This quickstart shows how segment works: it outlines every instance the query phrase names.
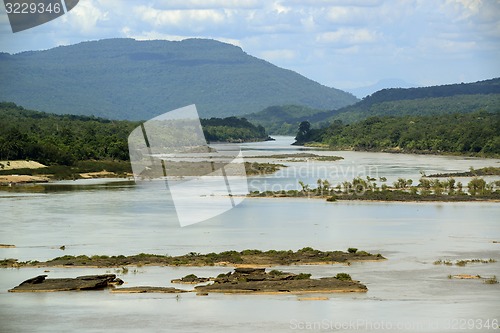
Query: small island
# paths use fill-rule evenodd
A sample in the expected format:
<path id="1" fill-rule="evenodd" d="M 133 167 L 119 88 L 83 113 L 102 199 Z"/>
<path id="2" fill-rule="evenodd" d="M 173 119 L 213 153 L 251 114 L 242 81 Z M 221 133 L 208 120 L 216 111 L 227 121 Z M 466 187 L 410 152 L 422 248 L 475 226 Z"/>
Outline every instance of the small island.
<path id="1" fill-rule="evenodd" d="M 348 273 L 340 273 L 333 277 L 328 277 L 317 279 L 311 279 L 311 274 L 302 273 L 296 274 L 275 270 L 266 273 L 264 268 L 237 268 L 232 272 L 225 274 L 221 274 L 215 279 L 213 284 L 204 285 L 195 287 L 197 292 L 244 293 L 257 293 L 261 294 L 272 293 L 321 293 L 344 292 L 367 292 L 367 287 L 358 281 L 353 281 Z"/>
<path id="2" fill-rule="evenodd" d="M 77 256 L 67 255 L 43 262 L 31 261 L 20 262 L 16 259 L 8 259 L 0 260 L 0 268 L 18 267 L 121 267 L 129 265 L 144 266 L 222 266 L 245 267 L 263 267 L 295 265 L 311 265 L 334 264 L 342 263 L 347 264 L 358 261 L 381 261 L 386 259 L 380 254 L 373 254 L 350 247 L 346 252 L 340 251 L 320 251 L 307 246 L 296 251 L 290 250 L 273 250 L 263 251 L 255 249 L 249 249 L 241 251 L 228 251 L 204 254 L 193 252 L 179 256 L 174 256 L 142 253 L 137 255 L 125 256 L 121 255 L 117 256 L 97 255 L 92 256 L 82 255 Z"/>
<path id="3" fill-rule="evenodd" d="M 425 176 L 420 179 L 418 185 L 414 185 L 413 179 L 398 178 L 392 185 L 388 185 L 385 177 L 379 177 L 380 184 L 377 179 L 367 176 L 366 178 L 356 177 L 351 182 L 345 181 L 333 186 L 328 180 L 318 179 L 316 189 L 299 180 L 300 190 L 262 191 L 254 191 L 247 195 L 251 197 L 263 197 L 280 198 L 284 197 L 313 198 L 323 198 L 330 202 L 340 200 L 396 201 L 454 202 L 471 201 L 500 201 L 500 181 L 493 181 L 488 183 L 482 178 L 474 177 L 465 185 L 451 177 L 445 180 L 431 179 Z"/>

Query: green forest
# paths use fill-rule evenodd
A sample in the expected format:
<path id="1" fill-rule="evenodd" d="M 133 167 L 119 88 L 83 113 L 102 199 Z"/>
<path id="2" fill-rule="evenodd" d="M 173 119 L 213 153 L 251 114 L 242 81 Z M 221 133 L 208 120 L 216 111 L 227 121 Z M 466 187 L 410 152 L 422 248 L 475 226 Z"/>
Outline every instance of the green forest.
<path id="1" fill-rule="evenodd" d="M 388 116 L 382 117 L 376 116 L 351 124 L 345 124 L 339 120 L 334 121 L 329 127 L 322 129 L 312 129 L 309 122 L 302 122 L 296 137 L 297 144 L 322 145 L 334 149 L 344 150 L 383 151 L 414 153 L 449 153 L 491 157 L 500 155 L 500 112 L 491 113 L 484 111 L 477 111 L 472 113 L 460 114 L 461 113 L 422 116 Z"/>
<path id="2" fill-rule="evenodd" d="M 75 115 L 59 115 L 29 110 L 15 104 L 3 101 L 0 105 L 0 160 L 22 160 L 27 159 L 34 160 L 47 165 L 72 165 L 78 161 L 97 160 L 108 160 L 129 161 L 128 143 L 127 139 L 131 131 L 138 126 L 141 122 L 109 120 L 101 118 Z M 264 140 L 268 137 L 263 127 L 254 125 L 245 120 L 234 117 L 222 119 L 218 118 L 204 119 L 200 120 L 208 141 L 249 141 Z"/>
<path id="3" fill-rule="evenodd" d="M 260 125 L 254 125 L 244 118 L 231 117 L 223 118 L 224 119 L 219 118 L 201 119 L 201 123 L 206 140 L 210 142 L 215 142 L 219 141 L 226 142 L 238 142 L 261 141 L 268 140 L 269 138 L 264 127 Z"/>
<path id="4" fill-rule="evenodd" d="M 11 101 L 32 109 L 59 114 L 93 115 L 110 119 L 145 120 L 186 105 L 196 104 L 201 118 L 239 116 L 262 110 L 270 105 L 293 103 L 323 109 L 338 108 L 355 103 L 359 100 L 349 93 L 322 85 L 292 71 L 284 69 L 250 55 L 237 46 L 208 39 L 187 39 L 180 41 L 153 40 L 149 41 L 138 41 L 131 39 L 118 38 L 92 41 L 40 51 L 21 52 L 16 54 L 0 53 L 0 101 Z"/>

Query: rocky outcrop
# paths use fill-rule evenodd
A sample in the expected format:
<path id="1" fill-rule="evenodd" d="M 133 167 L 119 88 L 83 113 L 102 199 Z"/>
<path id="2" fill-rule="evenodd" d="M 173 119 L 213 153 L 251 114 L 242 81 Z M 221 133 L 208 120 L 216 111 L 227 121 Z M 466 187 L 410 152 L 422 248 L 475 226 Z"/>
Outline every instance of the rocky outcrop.
<path id="1" fill-rule="evenodd" d="M 273 270 L 268 273 L 266 273 L 264 268 L 236 268 L 234 272 L 230 272 L 226 274 L 222 274 L 215 278 L 213 284 L 195 287 L 197 292 L 213 292 L 236 293 L 305 293 L 320 292 L 324 293 L 339 292 L 367 292 L 367 287 L 358 281 L 347 280 L 334 277 L 330 277 L 317 279 L 310 279 L 310 274 L 297 274 L 284 272 Z"/>
<path id="2" fill-rule="evenodd" d="M 106 288 L 111 286 L 123 284 L 122 279 L 117 279 L 115 274 L 106 274 L 102 275 L 94 275 L 82 276 L 74 278 L 60 278 L 46 279 L 47 275 L 40 275 L 22 282 L 20 285 L 9 290 L 9 292 L 52 292 L 61 291 L 84 290 L 97 290 Z"/>
<path id="3" fill-rule="evenodd" d="M 179 279 L 175 279 L 171 280 L 171 283 L 182 284 L 196 284 L 203 283 L 211 281 L 213 281 L 213 278 L 211 278 L 197 277 L 197 276 L 193 274 L 189 274 Z"/>

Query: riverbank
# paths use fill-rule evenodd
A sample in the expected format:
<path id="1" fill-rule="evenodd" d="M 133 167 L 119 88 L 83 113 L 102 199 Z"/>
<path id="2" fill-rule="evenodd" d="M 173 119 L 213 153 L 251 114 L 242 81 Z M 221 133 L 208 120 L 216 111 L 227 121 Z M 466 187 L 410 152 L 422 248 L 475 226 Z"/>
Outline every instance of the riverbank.
<path id="1" fill-rule="evenodd" d="M 0 169 L 0 189 L 3 186 L 11 186 L 20 184 L 39 183 L 44 183 L 53 181 L 66 180 L 108 178 L 133 178 L 131 166 L 129 161 L 113 161 L 109 160 L 105 161 L 80 161 L 71 166 L 59 165 L 45 166 L 31 160 L 29 164 L 21 163 L 26 161 L 9 161 L 9 168 Z M 286 166 L 282 164 L 251 162 L 245 162 L 245 168 L 247 176 L 256 175 L 265 175 L 272 174 Z M 189 176 L 186 171 L 193 169 L 192 164 L 197 162 L 171 162 L 178 164 L 173 170 L 178 170 L 178 174 L 172 174 L 169 176 Z"/>

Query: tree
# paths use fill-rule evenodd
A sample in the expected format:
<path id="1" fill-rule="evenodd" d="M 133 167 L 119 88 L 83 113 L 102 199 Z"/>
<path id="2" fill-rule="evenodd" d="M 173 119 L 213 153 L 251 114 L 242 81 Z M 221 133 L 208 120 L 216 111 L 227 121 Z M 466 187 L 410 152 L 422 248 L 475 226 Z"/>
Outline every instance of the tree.
<path id="1" fill-rule="evenodd" d="M 486 194 L 486 182 L 481 178 L 473 178 L 468 184 L 469 193 L 474 196 L 477 195 L 482 195 Z"/>
<path id="2" fill-rule="evenodd" d="M 309 139 L 311 132 L 311 123 L 310 125 L 309 121 L 302 121 L 299 126 L 297 134 L 295 138 L 296 141 L 300 143 L 307 141 Z"/>

